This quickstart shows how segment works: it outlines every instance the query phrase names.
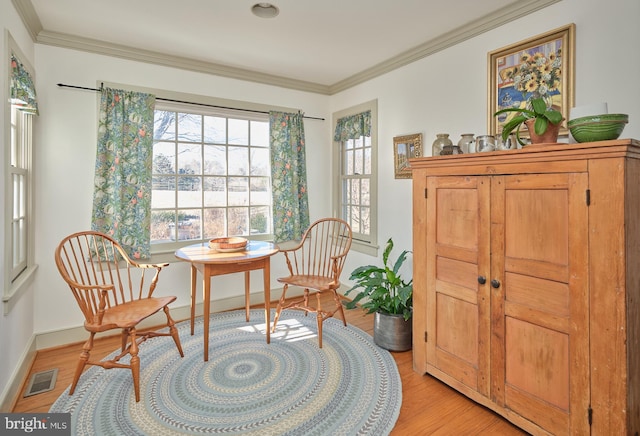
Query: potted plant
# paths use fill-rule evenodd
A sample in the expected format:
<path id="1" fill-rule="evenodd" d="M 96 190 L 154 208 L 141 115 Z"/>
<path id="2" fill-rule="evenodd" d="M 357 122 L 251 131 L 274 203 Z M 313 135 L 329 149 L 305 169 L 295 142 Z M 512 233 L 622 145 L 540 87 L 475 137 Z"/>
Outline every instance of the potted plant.
<path id="1" fill-rule="evenodd" d="M 525 145 L 521 139 L 519 134 L 521 126 L 524 122 L 529 130 L 532 143 L 552 142 L 556 142 L 560 126 L 563 119 L 561 112 L 548 107 L 544 99 L 540 97 L 531 99 L 528 108 L 507 108 L 495 112 L 494 117 L 509 112 L 519 113 L 503 126 L 502 136 L 503 141 L 507 139 L 514 129 L 516 132 L 516 136 L 517 140 L 521 145 Z"/>
<path id="2" fill-rule="evenodd" d="M 382 256 L 383 267 L 369 265 L 358 267 L 351 273 L 350 280 L 354 280 L 355 284 L 344 294 L 348 295 L 353 291 L 358 290 L 353 299 L 346 304 L 347 309 L 353 309 L 359 306 L 369 313 L 374 313 L 374 342 L 380 347 L 393 351 L 405 351 L 411 349 L 412 339 L 412 297 L 413 287 L 412 280 L 406 281 L 401 277 L 400 270 L 409 252 L 404 250 L 393 264 L 389 258 L 394 245 L 391 237 L 387 242 Z"/>

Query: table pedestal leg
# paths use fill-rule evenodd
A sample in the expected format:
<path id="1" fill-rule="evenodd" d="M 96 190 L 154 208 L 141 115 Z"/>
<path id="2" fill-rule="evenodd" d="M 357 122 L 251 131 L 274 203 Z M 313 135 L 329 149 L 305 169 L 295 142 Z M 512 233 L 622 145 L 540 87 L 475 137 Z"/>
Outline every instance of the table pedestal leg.
<path id="1" fill-rule="evenodd" d="M 209 341 L 209 333 L 210 311 L 210 299 L 211 277 L 208 273 L 204 273 L 203 290 L 203 302 L 204 332 L 203 330 L 204 338 L 204 362 L 208 361 Z"/>
<path id="2" fill-rule="evenodd" d="M 263 275 L 264 277 L 264 296 L 265 312 L 266 334 L 266 340 L 267 344 L 270 344 L 270 334 L 271 330 L 270 321 L 270 259 L 267 258 L 264 263 Z"/>
<path id="3" fill-rule="evenodd" d="M 194 336 L 194 321 L 195 317 L 196 297 L 196 285 L 197 271 L 196 267 L 192 263 L 191 268 L 191 307 L 190 320 L 191 326 L 190 324 L 191 335 Z"/>
<path id="4" fill-rule="evenodd" d="M 246 321 L 249 322 L 250 318 L 250 272 L 246 270 L 245 275 L 245 303 Z"/>

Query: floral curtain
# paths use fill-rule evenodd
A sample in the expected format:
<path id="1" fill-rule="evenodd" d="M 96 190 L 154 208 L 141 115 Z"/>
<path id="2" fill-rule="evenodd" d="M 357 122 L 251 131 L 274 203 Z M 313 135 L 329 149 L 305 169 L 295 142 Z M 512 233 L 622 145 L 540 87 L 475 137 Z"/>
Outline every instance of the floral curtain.
<path id="1" fill-rule="evenodd" d="M 307 185 L 303 116 L 299 113 L 270 112 L 270 142 L 271 154 L 274 239 L 276 243 L 294 240 L 300 240 L 304 231 L 310 226 Z"/>
<path id="2" fill-rule="evenodd" d="M 150 257 L 150 223 L 152 156 L 155 97 L 149 94 L 104 88 L 101 93 L 100 110 L 98 124 L 98 141 L 95 174 L 92 224 L 93 229 L 110 235 L 124 247 L 132 258 L 141 259 Z"/>
<path id="3" fill-rule="evenodd" d="M 12 70 L 11 74 L 10 93 L 11 103 L 18 106 L 22 110 L 37 114 L 38 116 L 38 110 L 35 87 L 30 74 L 21 62 L 12 53 L 11 58 L 11 66 Z"/>
<path id="4" fill-rule="evenodd" d="M 361 113 L 341 118 L 337 120 L 336 129 L 334 135 L 334 142 L 342 142 L 351 139 L 357 139 L 363 136 L 370 136 L 371 126 L 371 111 L 367 111 Z"/>

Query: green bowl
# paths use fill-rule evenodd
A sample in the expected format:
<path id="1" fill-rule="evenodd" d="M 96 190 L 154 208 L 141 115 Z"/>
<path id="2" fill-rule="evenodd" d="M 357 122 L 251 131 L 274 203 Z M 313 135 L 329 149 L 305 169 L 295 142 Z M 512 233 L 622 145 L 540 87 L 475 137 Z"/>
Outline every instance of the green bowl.
<path id="1" fill-rule="evenodd" d="M 625 126 L 628 122 L 628 114 L 605 114 L 582 117 L 568 121 L 567 125 L 574 139 L 579 143 L 586 142 L 591 142 L 617 139 L 621 134 Z"/>

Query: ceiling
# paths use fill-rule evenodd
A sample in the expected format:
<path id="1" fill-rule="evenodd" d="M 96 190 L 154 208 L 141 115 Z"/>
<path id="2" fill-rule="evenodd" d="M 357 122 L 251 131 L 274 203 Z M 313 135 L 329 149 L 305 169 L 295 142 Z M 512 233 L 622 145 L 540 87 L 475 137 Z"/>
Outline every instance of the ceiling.
<path id="1" fill-rule="evenodd" d="M 250 13 L 255 0 L 12 0 L 37 42 L 152 62 L 300 89 L 330 94 L 413 61 L 560 0 L 281 0 L 271 0 L 280 10 L 275 18 L 259 18 Z"/>

